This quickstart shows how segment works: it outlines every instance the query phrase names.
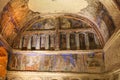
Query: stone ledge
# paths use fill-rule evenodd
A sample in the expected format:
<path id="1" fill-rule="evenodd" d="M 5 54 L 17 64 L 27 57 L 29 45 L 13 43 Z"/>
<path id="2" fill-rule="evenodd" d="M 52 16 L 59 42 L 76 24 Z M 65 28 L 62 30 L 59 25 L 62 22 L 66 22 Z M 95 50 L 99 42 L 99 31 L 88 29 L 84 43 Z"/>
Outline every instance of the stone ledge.
<path id="1" fill-rule="evenodd" d="M 102 79 L 106 78 L 102 75 L 100 74 L 85 74 L 73 73 L 69 73 L 55 72 L 30 72 L 24 71 L 26 72 L 22 71 L 23 72 L 17 71 L 8 71 L 7 78 L 9 80 L 85 80 L 91 78 L 91 80 L 98 79 L 102 80 Z"/>

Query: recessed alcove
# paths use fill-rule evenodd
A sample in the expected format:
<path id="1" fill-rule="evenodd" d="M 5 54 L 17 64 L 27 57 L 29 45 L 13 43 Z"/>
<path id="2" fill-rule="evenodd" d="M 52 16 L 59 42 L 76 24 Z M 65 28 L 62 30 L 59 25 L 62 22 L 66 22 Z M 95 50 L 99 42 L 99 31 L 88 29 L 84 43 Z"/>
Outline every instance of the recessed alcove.
<path id="1" fill-rule="evenodd" d="M 21 36 L 18 37 L 18 41 L 17 39 L 14 40 L 13 47 L 14 49 L 31 50 L 88 50 L 97 49 L 101 49 L 102 47 L 101 43 L 97 36 L 97 33 L 91 25 L 84 22 L 78 19 L 72 18 L 61 16 L 59 17 L 51 18 L 41 19 L 34 22 L 22 33 L 21 32 Z"/>
<path id="2" fill-rule="evenodd" d="M 8 54 L 4 54 L 3 51 L 0 51 L 0 80 L 6 80 L 4 79 L 11 80 L 119 80 L 120 76 L 120 58 L 119 54 L 120 50 L 119 36 L 119 23 L 120 19 L 119 15 L 119 0 L 8 0 L 2 0 L 0 3 L 0 47 L 4 48 L 8 53 Z M 6 5 L 3 9 L 3 7 L 6 3 Z M 6 74 L 6 69 L 8 74 Z M 8 62 L 8 64 L 4 64 Z M 2 59 L 5 58 L 5 60 Z M 8 59 L 7 56 L 8 55 Z"/>
<path id="3" fill-rule="evenodd" d="M 99 74 L 103 72 L 104 68 L 104 53 L 102 50 L 103 45 L 100 43 L 103 43 L 99 39 L 98 35 L 94 27 L 97 27 L 94 25 L 90 25 L 93 23 L 88 23 L 84 20 L 82 20 L 79 18 L 69 16 L 65 16 L 61 15 L 63 16 L 51 17 L 50 17 L 42 19 L 41 18 L 34 21 L 25 28 L 24 29 L 19 36 L 17 36 L 13 42 L 12 49 L 13 47 L 13 52 L 10 56 L 9 58 L 8 69 L 10 72 L 8 78 L 13 78 L 9 76 L 11 75 L 13 71 L 18 71 L 20 72 L 20 76 L 16 77 L 18 78 L 21 76 L 21 72 L 26 72 L 24 73 L 32 72 L 36 72 L 35 75 L 38 74 L 39 78 L 37 77 L 32 79 L 42 79 L 46 78 L 39 75 L 40 73 L 49 72 L 54 74 L 58 73 L 56 76 L 60 73 L 64 74 L 65 73 L 70 73 L 81 74 L 85 73 L 90 74 Z M 70 76 L 72 77 L 66 76 L 67 77 L 61 76 L 62 77 L 52 78 L 54 77 L 48 75 L 50 80 L 81 80 L 80 75 L 77 76 L 77 78 Z M 30 77 L 30 74 L 26 76 Z"/>

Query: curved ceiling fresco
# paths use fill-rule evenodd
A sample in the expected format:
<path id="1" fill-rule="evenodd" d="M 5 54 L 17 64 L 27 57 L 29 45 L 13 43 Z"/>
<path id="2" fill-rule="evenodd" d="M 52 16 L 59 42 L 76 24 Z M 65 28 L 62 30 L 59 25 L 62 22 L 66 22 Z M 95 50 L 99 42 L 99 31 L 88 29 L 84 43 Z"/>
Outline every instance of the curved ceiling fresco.
<path id="1" fill-rule="evenodd" d="M 35 19 L 38 18 L 45 18 L 49 17 L 54 16 L 54 17 L 69 14 L 71 15 L 69 17 L 73 15 L 82 16 L 78 18 L 80 18 L 85 22 L 89 24 L 93 23 L 95 27 L 94 28 L 100 37 L 98 37 L 102 40 L 104 45 L 107 40 L 108 40 L 113 33 L 115 29 L 115 26 L 112 20 L 112 19 L 109 14 L 105 7 L 97 0 L 75 0 L 77 1 L 71 0 L 64 0 L 66 1 L 58 0 L 22 0 L 10 0 L 3 9 L 0 15 L 0 28 L 1 34 L 7 41 L 11 46 L 12 41 L 23 31 L 24 27 L 28 26 L 28 24 L 30 24 L 34 23 Z"/>

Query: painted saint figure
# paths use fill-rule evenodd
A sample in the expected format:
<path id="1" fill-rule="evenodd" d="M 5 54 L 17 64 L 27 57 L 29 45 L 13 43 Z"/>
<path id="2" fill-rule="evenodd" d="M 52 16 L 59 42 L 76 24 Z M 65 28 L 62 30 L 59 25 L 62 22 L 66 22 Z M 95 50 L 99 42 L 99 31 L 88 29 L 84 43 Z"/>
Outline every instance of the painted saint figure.
<path id="1" fill-rule="evenodd" d="M 63 18 L 65 19 L 61 18 L 61 29 L 69 29 L 71 27 L 71 23 L 67 20 L 69 19 Z"/>

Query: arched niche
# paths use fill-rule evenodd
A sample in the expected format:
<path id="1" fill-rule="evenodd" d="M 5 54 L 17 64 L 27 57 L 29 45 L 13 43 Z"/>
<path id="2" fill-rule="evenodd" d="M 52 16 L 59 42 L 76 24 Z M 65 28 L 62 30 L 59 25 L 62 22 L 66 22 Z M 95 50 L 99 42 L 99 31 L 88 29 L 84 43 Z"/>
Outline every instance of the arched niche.
<path id="1" fill-rule="evenodd" d="M 27 50 L 27 49 L 30 50 L 77 50 L 84 49 L 82 50 L 91 49 L 98 49 L 102 48 L 104 42 L 101 35 L 97 29 L 95 24 L 89 21 L 89 20 L 82 17 L 68 15 L 64 15 L 64 16 L 51 17 L 45 18 L 38 17 L 29 22 L 23 29 L 22 31 L 21 29 L 21 34 L 15 39 L 13 44 L 13 48 Z M 92 40 L 95 46 L 92 46 L 92 48 L 90 48 L 91 43 L 90 45 L 91 40 Z M 94 36 L 92 36 L 93 40 L 90 38 L 92 37 L 87 34 L 90 33 Z"/>

